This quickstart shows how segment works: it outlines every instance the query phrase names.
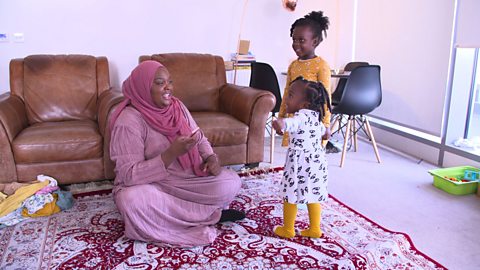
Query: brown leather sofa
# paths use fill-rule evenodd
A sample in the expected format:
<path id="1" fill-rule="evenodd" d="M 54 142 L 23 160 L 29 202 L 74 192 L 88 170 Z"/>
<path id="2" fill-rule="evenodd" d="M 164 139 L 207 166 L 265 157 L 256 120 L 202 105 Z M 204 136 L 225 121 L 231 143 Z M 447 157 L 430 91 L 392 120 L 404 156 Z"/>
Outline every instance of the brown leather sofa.
<path id="1" fill-rule="evenodd" d="M 83 55 L 33 55 L 22 59 L 13 59 L 10 63 L 10 92 L 0 95 L 0 183 L 33 181 L 39 173 L 52 176 L 64 184 L 114 178 L 113 165 L 109 157 L 109 145 L 107 124 L 109 113 L 114 105 L 122 99 L 120 92 L 110 88 L 108 62 L 106 58 Z"/>
<path id="2" fill-rule="evenodd" d="M 154 60 L 163 64 L 170 72 L 174 84 L 173 94 L 181 100 L 191 112 L 193 117 L 212 145 L 215 152 L 219 157 L 222 165 L 243 164 L 253 164 L 263 161 L 264 149 L 264 139 L 265 127 L 268 116 L 275 104 L 275 97 L 270 92 L 242 86 L 233 85 L 226 82 L 226 73 L 223 59 L 219 56 L 204 54 L 182 53 L 171 53 L 140 56 L 139 61 Z"/>

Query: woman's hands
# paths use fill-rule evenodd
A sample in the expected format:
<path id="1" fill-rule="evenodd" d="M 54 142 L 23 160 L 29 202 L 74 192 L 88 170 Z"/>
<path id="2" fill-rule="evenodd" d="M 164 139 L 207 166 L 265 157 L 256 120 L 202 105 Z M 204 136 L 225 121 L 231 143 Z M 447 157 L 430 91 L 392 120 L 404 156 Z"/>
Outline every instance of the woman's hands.
<path id="1" fill-rule="evenodd" d="M 188 136 L 178 136 L 172 143 L 169 148 L 176 156 L 177 157 L 186 153 L 196 144 L 196 140 L 194 137 Z"/>
<path id="2" fill-rule="evenodd" d="M 272 125 L 278 135 L 282 135 L 284 134 L 282 130 L 283 130 L 284 126 L 284 123 L 283 118 L 279 118 L 275 120 L 273 120 Z"/>
<path id="3" fill-rule="evenodd" d="M 177 157 L 186 153 L 193 147 L 197 144 L 197 138 L 194 136 L 179 136 L 172 142 L 170 146 L 165 152 L 161 154 L 162 159 L 164 163 L 165 167 L 168 167 Z M 221 171 L 221 167 L 218 159 L 216 155 L 212 154 L 206 158 L 202 164 L 200 169 L 207 172 L 212 175 L 219 175 Z"/>
<path id="4" fill-rule="evenodd" d="M 201 168 L 202 170 L 207 172 L 212 175 L 214 175 L 216 176 L 220 174 L 221 170 L 220 164 L 218 158 L 216 154 L 212 154 L 205 160 L 201 166 Z"/>
<path id="5" fill-rule="evenodd" d="M 195 137 L 187 136 L 178 136 L 171 144 L 169 148 L 164 152 L 161 155 L 162 159 L 164 163 L 165 167 L 168 167 L 177 157 L 186 153 L 197 143 L 197 141 Z"/>

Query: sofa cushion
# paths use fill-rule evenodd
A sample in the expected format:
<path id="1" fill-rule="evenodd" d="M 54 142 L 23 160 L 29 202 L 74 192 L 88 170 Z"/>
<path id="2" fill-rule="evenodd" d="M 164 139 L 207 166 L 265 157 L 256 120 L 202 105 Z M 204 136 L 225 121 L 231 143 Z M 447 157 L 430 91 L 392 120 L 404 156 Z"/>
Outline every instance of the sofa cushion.
<path id="1" fill-rule="evenodd" d="M 97 79 L 96 58 L 92 56 L 82 55 L 33 55 L 24 58 L 24 73 L 22 78 L 24 86 L 23 93 L 23 98 L 26 105 L 27 115 L 30 124 L 40 122 L 78 120 L 89 119 L 96 120 L 97 96 Z"/>
<path id="2" fill-rule="evenodd" d="M 168 70 L 174 83 L 173 94 L 182 101 L 191 112 L 196 111 L 219 111 L 219 90 L 226 82 L 226 74 L 222 57 L 205 54 L 170 53 L 172 54 L 158 54 L 152 55 L 150 59 L 162 63 Z M 147 60 L 147 57 L 141 57 L 139 61 Z"/>
<path id="3" fill-rule="evenodd" d="M 192 112 L 192 116 L 207 138 L 213 147 L 246 144 L 248 135 L 248 126 L 242 122 L 227 114 L 218 112 Z"/>
<path id="4" fill-rule="evenodd" d="M 89 120 L 81 120 L 77 121 L 49 122 L 35 124 L 23 130 L 12 142 L 12 146 L 16 163 L 39 163 L 63 161 L 67 161 L 84 160 L 96 158 L 101 158 L 103 153 L 103 140 L 100 134 L 96 123 Z"/>

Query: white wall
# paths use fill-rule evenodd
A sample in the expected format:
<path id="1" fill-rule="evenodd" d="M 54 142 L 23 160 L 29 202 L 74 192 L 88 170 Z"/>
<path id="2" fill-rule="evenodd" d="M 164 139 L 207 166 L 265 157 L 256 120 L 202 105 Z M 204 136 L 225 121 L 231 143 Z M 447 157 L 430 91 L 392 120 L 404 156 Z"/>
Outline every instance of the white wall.
<path id="1" fill-rule="evenodd" d="M 433 135 L 440 136 L 442 124 L 444 102 L 447 84 L 454 13 L 454 1 L 448 0 L 392 0 L 388 1 L 380 0 L 363 0 L 359 2 L 356 47 L 356 58 L 360 61 L 367 61 L 381 66 L 381 70 L 383 97 L 381 106 L 371 114 Z"/>
<path id="2" fill-rule="evenodd" d="M 361 0 L 359 4 L 358 19 L 359 24 L 357 36 L 357 57 L 366 56 L 377 61 L 382 65 L 382 82 L 384 98 L 382 105 L 373 113 L 382 117 L 437 136 L 441 136 L 445 106 L 446 92 L 450 90 L 447 82 L 453 74 L 450 66 L 451 40 L 457 46 L 467 47 L 472 46 L 480 47 L 480 19 L 477 15 L 480 8 L 480 0 L 463 0 L 451 1 L 447 0 L 397 1 Z M 436 164 L 440 154 L 439 147 L 432 147 L 374 127 L 375 138 L 378 142 L 401 151 Z M 474 161 L 446 152 L 443 161 L 443 166 L 474 165 Z M 455 8 L 457 2 L 457 22 L 454 35 L 447 36 L 454 26 L 453 16 Z M 457 117 L 459 113 L 464 117 L 465 113 L 457 112 L 451 109 L 451 119 Z M 454 128 L 459 123 L 449 120 L 449 129 Z M 466 102 L 457 100 L 460 96 L 452 97 L 452 102 Z"/>
<path id="3" fill-rule="evenodd" d="M 463 47 L 480 47 L 480 28 L 478 27 L 480 24 L 480 18 L 479 14 L 480 10 L 480 1 L 476 0 L 459 0 L 458 9 L 457 29 L 456 38 L 456 45 Z"/>
<path id="4" fill-rule="evenodd" d="M 167 1 L 163 0 L 124 1 L 120 0 L 14 0 L 0 0 L 0 33 L 12 34 L 18 32 L 24 33 L 25 42 L 17 43 L 12 41 L 0 43 L 0 94 L 9 90 L 8 67 L 11 58 L 20 58 L 33 54 L 88 54 L 98 56 L 107 56 L 110 62 L 111 82 L 113 86 L 119 87 L 136 65 L 140 55 L 173 52 L 185 52 L 208 53 L 223 56 L 226 60 L 236 49 L 244 0 L 210 0 L 206 1 L 186 0 Z M 295 56 L 292 49 L 289 34 L 290 26 L 295 20 L 313 10 L 323 10 L 332 21 L 327 39 L 317 48 L 317 54 L 322 56 L 334 66 L 336 61 L 346 61 L 337 57 L 337 31 L 338 2 L 334 0 L 300 0 L 295 12 L 289 12 L 282 7 L 281 0 L 249 0 L 243 25 L 242 39 L 251 39 L 251 51 L 257 56 L 257 60 L 273 64 L 280 77 L 280 72 L 286 70 L 289 63 Z M 346 3 L 352 0 L 340 1 Z"/>

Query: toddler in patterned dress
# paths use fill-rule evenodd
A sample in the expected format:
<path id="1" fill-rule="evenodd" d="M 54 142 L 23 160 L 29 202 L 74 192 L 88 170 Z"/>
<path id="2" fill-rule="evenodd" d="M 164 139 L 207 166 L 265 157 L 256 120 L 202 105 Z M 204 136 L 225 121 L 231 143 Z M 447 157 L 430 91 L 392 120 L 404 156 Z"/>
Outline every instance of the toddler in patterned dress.
<path id="1" fill-rule="evenodd" d="M 295 236 L 295 230 L 294 225 L 297 212 L 297 204 L 307 204 L 310 225 L 309 229 L 301 231 L 302 236 L 317 238 L 323 236 L 320 227 L 321 207 L 320 202 L 326 201 L 328 197 L 327 185 L 328 181 L 327 161 L 325 155 L 325 149 L 322 143 L 322 137 L 327 130 L 322 122 L 326 107 L 330 110 L 330 102 L 328 93 L 322 83 L 314 82 L 298 77 L 291 83 L 288 95 L 285 100 L 287 113 L 294 113 L 293 118 L 280 118 L 272 123 L 277 133 L 281 135 L 285 132 L 289 132 L 290 136 L 281 188 L 282 197 L 284 201 L 283 206 L 284 225 L 275 227 L 274 234 L 286 238 L 291 238 Z"/>

